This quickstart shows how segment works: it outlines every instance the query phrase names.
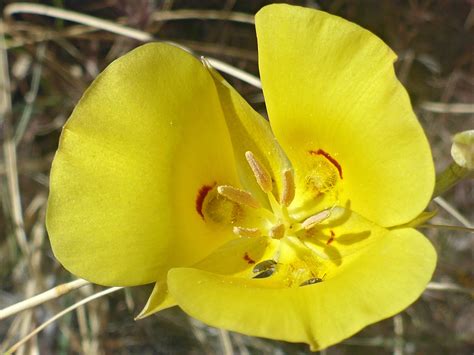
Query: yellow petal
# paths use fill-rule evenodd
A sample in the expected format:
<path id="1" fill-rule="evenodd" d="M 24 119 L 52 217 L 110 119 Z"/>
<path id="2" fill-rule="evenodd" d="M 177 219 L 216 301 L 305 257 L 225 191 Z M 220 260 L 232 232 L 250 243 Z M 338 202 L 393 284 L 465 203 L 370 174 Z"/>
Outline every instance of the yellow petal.
<path id="1" fill-rule="evenodd" d="M 155 313 L 168 308 L 172 307 L 176 305 L 176 303 L 173 298 L 169 293 L 166 281 L 160 281 L 156 282 L 151 294 L 146 304 L 141 312 L 137 315 L 136 320 L 145 318 Z"/>
<path id="2" fill-rule="evenodd" d="M 200 61 L 178 48 L 163 44 L 149 44 L 138 48 L 112 63 L 94 82 L 81 99 L 64 128 L 51 173 L 51 189 L 48 208 L 47 225 L 54 253 L 61 263 L 74 274 L 96 283 L 110 285 L 133 285 L 149 283 L 163 278 L 170 266 L 193 264 L 232 236 L 231 230 L 218 232 L 201 217 L 199 205 L 208 185 L 229 184 L 237 186 L 238 179 L 233 163 L 233 152 L 212 78 Z"/>
<path id="3" fill-rule="evenodd" d="M 341 205 L 350 200 L 352 209 L 377 223 L 386 227 L 408 222 L 422 211 L 430 199 L 434 184 L 434 170 L 429 147 L 423 132 L 412 110 L 408 95 L 394 74 L 393 63 L 396 56 L 379 38 L 356 25 L 335 16 L 319 11 L 285 5 L 269 5 L 259 12 L 256 17 L 260 72 L 271 125 L 274 132 L 293 165 L 298 179 L 303 180 L 314 157 L 309 152 L 324 151 L 337 161 L 342 169 L 342 191 L 339 197 Z"/>
<path id="4" fill-rule="evenodd" d="M 389 232 L 359 252 L 347 257 L 342 271 L 333 277 L 312 285 L 293 288 L 280 288 L 270 287 L 256 279 L 248 279 L 189 268 L 179 268 L 171 269 L 168 274 L 168 284 L 171 293 L 180 307 L 190 315 L 213 326 L 220 327 L 250 335 L 296 342 L 305 342 L 310 344 L 313 350 L 322 349 L 349 337 L 367 325 L 396 314 L 416 300 L 424 289 L 431 277 L 435 265 L 436 255 L 432 246 L 424 236 L 412 229 L 404 229 Z"/>
<path id="5" fill-rule="evenodd" d="M 214 252 L 193 266 L 201 270 L 216 270 L 221 274 L 231 274 L 235 275 L 241 273 L 244 275 L 252 275 L 250 269 L 255 265 L 257 261 L 265 257 L 270 258 L 274 250 L 272 247 L 272 240 L 267 237 L 257 237 L 253 238 L 241 238 L 232 240 L 214 251 Z M 166 282 L 157 282 L 144 308 L 135 319 L 141 319 L 162 310 L 177 305 L 174 299 L 170 294 Z"/>
<path id="6" fill-rule="evenodd" d="M 261 188 L 257 184 L 253 173 L 245 157 L 246 151 L 251 151 L 261 163 L 268 170 L 275 185 L 273 190 L 277 199 L 281 198 L 283 179 L 283 172 L 287 170 L 292 170 L 291 164 L 276 139 L 271 130 L 269 123 L 248 104 L 233 87 L 229 84 L 214 70 L 210 69 L 214 79 L 225 119 L 229 129 L 230 136 L 232 141 L 237 167 L 242 184 L 247 190 L 252 192 L 256 196 L 260 196 L 260 200 L 264 200 Z"/>

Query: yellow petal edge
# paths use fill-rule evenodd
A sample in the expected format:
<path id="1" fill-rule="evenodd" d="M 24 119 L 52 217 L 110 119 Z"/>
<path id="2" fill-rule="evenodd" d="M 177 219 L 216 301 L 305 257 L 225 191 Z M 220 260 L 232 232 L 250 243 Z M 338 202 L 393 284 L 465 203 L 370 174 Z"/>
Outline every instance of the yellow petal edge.
<path id="1" fill-rule="evenodd" d="M 305 342 L 311 345 L 312 350 L 324 349 L 349 337 L 367 325 L 394 315 L 404 309 L 418 298 L 431 278 L 436 262 L 436 254 L 430 242 L 420 233 L 412 229 L 403 229 L 390 232 L 353 257 L 350 266 L 336 276 L 318 284 L 303 287 L 278 289 L 259 286 L 257 280 L 239 278 L 191 268 L 179 268 L 171 269 L 168 274 L 169 289 L 179 306 L 189 314 L 210 325 L 250 335 L 296 342 Z"/>
<path id="2" fill-rule="evenodd" d="M 256 25 L 261 79 L 271 126 L 277 138 L 294 166 L 297 177 L 305 174 L 305 167 L 312 158 L 308 151 L 322 149 L 336 159 L 342 167 L 343 177 L 343 189 L 340 200 L 340 206 L 350 199 L 352 209 L 367 218 L 385 227 L 406 223 L 421 213 L 430 200 L 434 185 L 434 168 L 429 146 L 423 131 L 414 114 L 407 93 L 395 76 L 393 65 L 396 56 L 386 44 L 370 32 L 344 19 L 321 11 L 282 4 L 274 4 L 263 8 L 256 16 Z"/>
<path id="3" fill-rule="evenodd" d="M 73 274 L 99 284 L 121 286 L 145 284 L 165 278 L 167 270 L 173 266 L 191 265 L 234 236 L 231 231 L 218 233 L 204 221 L 196 210 L 196 199 L 201 187 L 217 182 L 238 185 L 231 144 L 212 77 L 200 61 L 184 51 L 170 45 L 153 43 L 141 46 L 115 61 L 97 78 L 83 96 L 63 129 L 58 151 L 53 161 L 47 217 L 47 226 L 55 257 Z"/>

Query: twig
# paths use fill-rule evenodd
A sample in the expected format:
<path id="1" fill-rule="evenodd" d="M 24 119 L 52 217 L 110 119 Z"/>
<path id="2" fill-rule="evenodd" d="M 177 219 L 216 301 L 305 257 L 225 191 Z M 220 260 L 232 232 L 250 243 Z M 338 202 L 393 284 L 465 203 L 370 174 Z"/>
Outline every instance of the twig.
<path id="1" fill-rule="evenodd" d="M 80 279 L 67 283 L 59 285 L 49 290 L 25 300 L 8 307 L 4 309 L 0 310 L 0 320 L 4 319 L 15 314 L 34 307 L 41 304 L 51 300 L 59 297 L 70 292 L 71 291 L 89 284 L 89 282 L 83 279 Z"/>
<path id="2" fill-rule="evenodd" d="M 11 354 L 16 351 L 24 344 L 30 339 L 38 333 L 49 325 L 55 322 L 55 321 L 71 311 L 89 302 L 106 295 L 118 291 L 124 287 L 111 287 L 88 297 L 83 299 L 80 301 L 65 309 L 46 321 L 36 328 L 29 334 L 11 347 L 11 348 L 6 351 L 6 354 Z"/>

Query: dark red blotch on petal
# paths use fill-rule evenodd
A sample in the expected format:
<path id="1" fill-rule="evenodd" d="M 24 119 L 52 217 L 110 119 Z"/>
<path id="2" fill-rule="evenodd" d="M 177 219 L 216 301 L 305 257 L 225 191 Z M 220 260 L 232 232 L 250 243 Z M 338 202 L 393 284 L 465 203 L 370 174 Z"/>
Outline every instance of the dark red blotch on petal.
<path id="1" fill-rule="evenodd" d="M 211 185 L 203 185 L 199 190 L 196 199 L 195 204 L 196 210 L 200 216 L 204 219 L 204 216 L 202 211 L 204 199 L 212 188 L 213 188 L 215 184 Z"/>
<path id="2" fill-rule="evenodd" d="M 244 260 L 247 261 L 248 264 L 255 264 L 255 261 L 249 256 L 247 252 L 246 252 L 243 257 Z"/>
<path id="3" fill-rule="evenodd" d="M 321 155 L 327 159 L 327 160 L 335 166 L 338 171 L 339 175 L 342 180 L 343 177 L 342 168 L 341 166 L 335 158 L 334 158 L 328 153 L 321 149 L 316 150 L 318 151 L 312 150 L 310 150 L 309 153 L 313 155 Z"/>
<path id="4" fill-rule="evenodd" d="M 326 244 L 329 245 L 333 242 L 335 238 L 335 234 L 333 230 L 330 230 L 330 237 L 327 241 Z"/>

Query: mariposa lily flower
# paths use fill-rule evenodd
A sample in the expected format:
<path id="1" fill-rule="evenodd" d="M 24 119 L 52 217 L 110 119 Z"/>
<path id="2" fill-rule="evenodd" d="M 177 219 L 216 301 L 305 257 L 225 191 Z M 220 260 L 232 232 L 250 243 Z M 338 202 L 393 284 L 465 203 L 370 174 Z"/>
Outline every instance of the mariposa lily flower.
<path id="1" fill-rule="evenodd" d="M 153 43 L 142 46 L 112 63 L 91 85 L 65 125 L 52 169 L 47 223 L 54 254 L 70 272 L 101 285 L 128 286 L 157 283 L 140 318 L 174 305 L 210 325 L 251 335 L 311 344 L 312 349 L 322 349 L 347 338 L 369 324 L 394 315 L 416 300 L 430 279 L 437 259 L 434 249 L 422 234 L 405 226 L 425 209 L 434 187 L 434 171 L 429 145 L 413 112 L 408 95 L 393 73 L 394 54 L 377 36 L 345 20 L 320 11 L 285 5 L 270 5 L 256 15 L 260 71 L 270 124 L 249 106 L 212 68 L 184 51 L 170 45 Z"/>

